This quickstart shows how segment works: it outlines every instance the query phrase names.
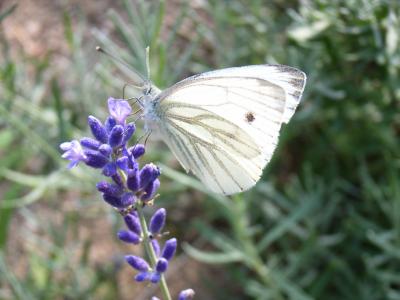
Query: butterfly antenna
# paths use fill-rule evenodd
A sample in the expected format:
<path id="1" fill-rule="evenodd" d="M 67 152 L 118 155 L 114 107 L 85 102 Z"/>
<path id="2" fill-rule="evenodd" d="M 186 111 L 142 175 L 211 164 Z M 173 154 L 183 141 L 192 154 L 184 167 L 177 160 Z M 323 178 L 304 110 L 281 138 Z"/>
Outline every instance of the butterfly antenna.
<path id="1" fill-rule="evenodd" d="M 146 67 L 147 75 L 147 79 L 149 82 L 151 78 L 150 67 L 150 48 L 148 45 L 146 48 Z"/>
<path id="2" fill-rule="evenodd" d="M 147 79 L 144 83 L 147 88 L 148 91 L 152 90 L 151 89 L 151 79 L 150 62 L 150 48 L 148 45 L 145 50 L 145 57 L 146 65 Z"/>
<path id="3" fill-rule="evenodd" d="M 109 52 L 105 50 L 99 46 L 97 46 L 96 49 L 99 52 L 108 56 L 114 60 L 118 62 L 130 70 L 138 76 L 142 81 L 142 82 L 146 82 L 147 80 L 139 73 L 131 67 L 131 66 L 121 59 L 117 57 Z"/>

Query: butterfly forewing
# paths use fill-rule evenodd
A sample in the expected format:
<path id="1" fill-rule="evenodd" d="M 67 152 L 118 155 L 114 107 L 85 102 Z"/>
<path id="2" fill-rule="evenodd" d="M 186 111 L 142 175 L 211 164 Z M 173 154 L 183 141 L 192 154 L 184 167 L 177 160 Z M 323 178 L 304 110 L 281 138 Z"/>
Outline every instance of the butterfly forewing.
<path id="1" fill-rule="evenodd" d="M 209 72 L 194 76 L 180 82 L 161 93 L 157 98 L 160 121 L 158 125 L 164 139 L 185 169 L 192 172 L 210 189 L 215 192 L 227 194 L 233 194 L 250 188 L 259 180 L 263 169 L 270 159 L 276 146 L 280 128 L 283 122 L 288 122 L 300 100 L 305 82 L 305 74 L 297 69 L 283 66 L 265 65 L 225 69 Z"/>

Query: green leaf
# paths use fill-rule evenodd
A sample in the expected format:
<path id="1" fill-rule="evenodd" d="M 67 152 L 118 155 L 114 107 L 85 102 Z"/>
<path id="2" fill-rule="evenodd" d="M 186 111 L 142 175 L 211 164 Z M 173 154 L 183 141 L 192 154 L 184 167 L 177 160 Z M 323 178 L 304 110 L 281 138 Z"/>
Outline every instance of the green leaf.
<path id="1" fill-rule="evenodd" d="M 293 227 L 297 225 L 298 222 L 308 216 L 317 205 L 320 198 L 318 197 L 308 199 L 300 204 L 298 208 L 292 210 L 292 213 L 285 217 L 281 220 L 279 222 L 275 227 L 268 231 L 260 241 L 257 247 L 260 252 L 262 252 L 272 243 L 284 235 L 288 231 Z"/>
<path id="2" fill-rule="evenodd" d="M 197 249 L 193 247 L 186 243 L 185 242 L 182 246 L 185 252 L 189 255 L 200 261 L 211 264 L 224 264 L 243 261 L 243 257 L 242 253 L 238 251 L 222 252 L 208 252 Z"/>

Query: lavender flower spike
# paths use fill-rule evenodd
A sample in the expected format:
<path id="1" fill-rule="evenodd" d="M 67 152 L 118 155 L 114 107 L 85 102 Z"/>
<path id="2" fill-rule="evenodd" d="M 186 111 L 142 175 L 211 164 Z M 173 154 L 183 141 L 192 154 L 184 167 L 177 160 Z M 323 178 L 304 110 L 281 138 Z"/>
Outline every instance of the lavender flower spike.
<path id="1" fill-rule="evenodd" d="M 61 158 L 63 158 L 71 161 L 68 167 L 70 169 L 74 167 L 81 161 L 85 161 L 87 158 L 80 144 L 77 140 L 73 140 L 70 142 L 65 142 L 61 144 L 60 143 L 60 148 L 64 151 L 65 151 Z"/>
<path id="2" fill-rule="evenodd" d="M 108 100 L 108 107 L 110 114 L 115 120 L 118 124 L 122 125 L 126 123 L 124 122 L 131 112 L 131 107 L 127 101 L 121 99 L 117 99 L 110 97 Z"/>

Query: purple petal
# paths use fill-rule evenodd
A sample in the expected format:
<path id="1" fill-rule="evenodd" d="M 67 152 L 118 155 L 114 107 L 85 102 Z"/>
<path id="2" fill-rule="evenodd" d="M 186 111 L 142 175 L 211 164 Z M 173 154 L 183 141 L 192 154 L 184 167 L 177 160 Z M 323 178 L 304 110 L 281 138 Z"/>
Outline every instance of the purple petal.
<path id="1" fill-rule="evenodd" d="M 127 117 L 128 117 L 132 110 L 128 102 L 124 100 L 120 99 L 115 99 L 111 97 L 108 100 L 108 107 L 110 114 L 115 120 L 118 124 L 124 124 Z"/>
<path id="2" fill-rule="evenodd" d="M 64 151 L 66 151 L 62 154 L 62 158 L 66 159 L 71 161 L 68 166 L 69 169 L 75 166 L 81 161 L 84 161 L 88 158 L 85 154 L 83 149 L 80 144 L 77 140 L 73 140 L 70 142 L 65 142 L 61 144 L 60 143 L 60 148 Z"/>

